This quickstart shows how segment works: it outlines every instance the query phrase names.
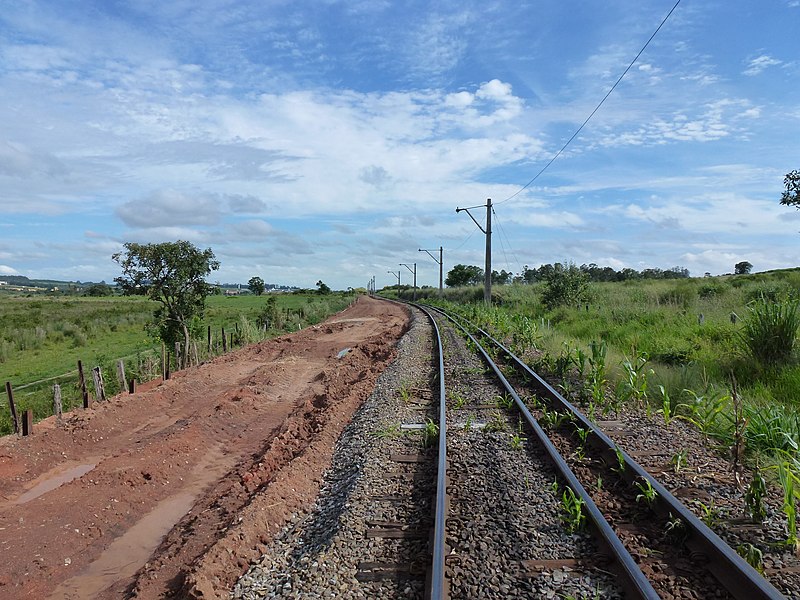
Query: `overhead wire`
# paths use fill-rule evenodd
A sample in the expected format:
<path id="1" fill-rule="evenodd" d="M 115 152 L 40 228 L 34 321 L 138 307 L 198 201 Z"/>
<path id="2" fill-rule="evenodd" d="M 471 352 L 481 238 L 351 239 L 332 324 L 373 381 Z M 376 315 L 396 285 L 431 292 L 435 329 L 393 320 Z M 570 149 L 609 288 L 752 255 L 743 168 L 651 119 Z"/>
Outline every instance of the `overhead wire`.
<path id="1" fill-rule="evenodd" d="M 656 29 L 639 51 L 634 58 L 593 110 L 580 126 L 555 154 L 534 177 L 512 195 L 501 201 L 494 203 L 497 205 L 509 201 L 521 193 L 536 181 L 564 151 L 577 136 L 597 112 L 618 85 L 633 66 L 679 5 L 682 0 L 677 0 L 671 9 L 662 20 Z"/>

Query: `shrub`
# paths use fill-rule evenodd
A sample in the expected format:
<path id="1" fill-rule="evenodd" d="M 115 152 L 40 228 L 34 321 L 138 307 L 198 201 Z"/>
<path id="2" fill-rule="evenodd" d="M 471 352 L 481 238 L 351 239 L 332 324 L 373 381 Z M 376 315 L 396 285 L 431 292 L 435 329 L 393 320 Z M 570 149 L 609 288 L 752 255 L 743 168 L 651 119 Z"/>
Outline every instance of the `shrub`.
<path id="1" fill-rule="evenodd" d="M 763 297 L 748 306 L 749 313 L 745 321 L 741 336 L 742 341 L 752 357 L 764 366 L 774 366 L 785 364 L 792 355 L 800 322 L 800 314 L 798 314 L 799 301 L 787 299 L 781 302 L 775 302 Z"/>
<path id="2" fill-rule="evenodd" d="M 588 299 L 589 284 L 588 275 L 571 262 L 565 267 L 559 263 L 553 271 L 547 275 L 542 295 L 542 302 L 549 310 L 561 306 L 574 306 Z"/>

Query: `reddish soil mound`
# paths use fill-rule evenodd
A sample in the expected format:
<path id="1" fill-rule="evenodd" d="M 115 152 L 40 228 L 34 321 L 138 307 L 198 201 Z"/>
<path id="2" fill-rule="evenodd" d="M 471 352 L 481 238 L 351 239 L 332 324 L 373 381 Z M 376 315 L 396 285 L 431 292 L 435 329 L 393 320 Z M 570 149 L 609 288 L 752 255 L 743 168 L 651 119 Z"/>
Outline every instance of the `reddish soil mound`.
<path id="1" fill-rule="evenodd" d="M 69 415 L 61 428 L 46 422 L 37 425 L 31 438 L 0 437 L 0 598 L 119 598 L 127 595 L 144 599 L 170 597 L 216 598 L 224 594 L 295 510 L 312 502 L 338 436 L 362 401 L 369 395 L 379 374 L 394 357 L 395 345 L 408 326 L 408 316 L 402 308 L 363 296 L 351 307 L 322 324 L 291 335 L 254 345 L 174 375 L 170 380 L 148 390 L 122 396 Z"/>

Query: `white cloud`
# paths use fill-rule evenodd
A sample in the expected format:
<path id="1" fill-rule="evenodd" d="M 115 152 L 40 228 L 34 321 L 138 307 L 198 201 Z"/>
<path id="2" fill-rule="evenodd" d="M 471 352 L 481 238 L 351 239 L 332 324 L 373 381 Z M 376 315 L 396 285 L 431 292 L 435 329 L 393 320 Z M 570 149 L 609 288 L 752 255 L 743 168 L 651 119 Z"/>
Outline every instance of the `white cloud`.
<path id="1" fill-rule="evenodd" d="M 137 228 L 160 228 L 184 225 L 213 225 L 219 223 L 221 218 L 220 199 L 202 194 L 191 194 L 170 190 L 163 190 L 154 193 L 148 197 L 129 201 L 117 208 L 117 214 L 126 225 Z"/>
<path id="2" fill-rule="evenodd" d="M 758 75 L 771 66 L 777 66 L 783 64 L 783 62 L 768 55 L 763 54 L 755 58 L 748 60 L 747 67 L 743 72 L 743 74 L 750 76 Z"/>
<path id="3" fill-rule="evenodd" d="M 5 265 L 0 264 L 0 275 L 20 275 L 20 274 L 17 270 L 12 267 Z"/>

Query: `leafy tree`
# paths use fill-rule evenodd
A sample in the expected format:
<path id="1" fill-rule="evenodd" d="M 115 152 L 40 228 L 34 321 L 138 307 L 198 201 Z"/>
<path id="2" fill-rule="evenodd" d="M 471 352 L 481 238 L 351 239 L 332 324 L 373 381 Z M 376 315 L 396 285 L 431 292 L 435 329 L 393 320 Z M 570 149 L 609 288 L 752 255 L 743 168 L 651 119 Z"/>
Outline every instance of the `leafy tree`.
<path id="1" fill-rule="evenodd" d="M 794 170 L 785 175 L 784 182 L 785 190 L 783 191 L 780 202 L 782 205 L 793 206 L 800 209 L 800 170 Z"/>
<path id="2" fill-rule="evenodd" d="M 735 264 L 735 269 L 734 273 L 738 275 L 743 274 L 749 274 L 751 271 L 753 265 L 747 261 L 742 261 Z"/>
<path id="3" fill-rule="evenodd" d="M 508 272 L 503 269 L 499 272 L 493 270 L 491 279 L 493 284 L 502 285 L 508 284 L 510 282 L 513 275 L 511 272 Z"/>
<path id="4" fill-rule="evenodd" d="M 262 278 L 256 276 L 251 278 L 248 282 L 248 286 L 251 292 L 259 296 L 264 293 L 265 289 L 265 284 Z"/>
<path id="5" fill-rule="evenodd" d="M 84 295 L 94 297 L 102 297 L 109 296 L 113 295 L 113 291 L 111 287 L 104 283 L 96 283 L 87 287 L 84 292 Z"/>
<path id="6" fill-rule="evenodd" d="M 588 296 L 588 275 L 574 264 L 570 263 L 565 267 L 558 262 L 553 269 L 545 278 L 545 284 L 542 295 L 542 301 L 549 310 L 563 305 L 575 305 L 585 300 Z"/>
<path id="7" fill-rule="evenodd" d="M 318 287 L 317 293 L 322 295 L 326 295 L 331 293 L 331 290 L 329 286 L 320 280 L 316 283 L 317 289 Z"/>
<path id="8" fill-rule="evenodd" d="M 470 285 L 477 285 L 483 282 L 484 278 L 484 270 L 476 266 L 457 264 L 448 273 L 445 280 L 445 284 L 449 287 L 456 287 Z"/>
<path id="9" fill-rule="evenodd" d="M 203 279 L 213 271 L 219 268 L 219 264 L 210 248 L 202 251 L 186 240 L 153 244 L 124 243 L 125 252 L 116 253 L 111 257 L 122 267 L 123 275 L 114 279 L 126 295 L 144 294 L 161 304 L 154 312 L 154 324 L 158 329 L 161 340 L 170 345 L 183 338 L 187 348 L 190 340 L 189 324 L 194 317 L 202 317 L 205 306 L 205 299 L 212 291 L 212 287 Z"/>

